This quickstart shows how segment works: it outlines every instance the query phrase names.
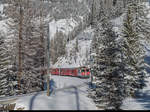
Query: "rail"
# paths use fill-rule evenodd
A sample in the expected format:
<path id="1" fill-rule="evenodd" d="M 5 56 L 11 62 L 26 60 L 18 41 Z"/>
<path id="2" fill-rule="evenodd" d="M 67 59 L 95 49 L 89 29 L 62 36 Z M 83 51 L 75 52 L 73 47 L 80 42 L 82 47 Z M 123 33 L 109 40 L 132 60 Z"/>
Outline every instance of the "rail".
<path id="1" fill-rule="evenodd" d="M 14 102 L 20 98 L 22 97 L 29 96 L 39 93 L 39 94 L 43 94 L 47 92 L 48 91 L 39 91 L 41 92 L 37 92 L 26 94 L 13 96 L 1 97 L 0 98 L 0 104 L 2 105 L 9 104 Z M 90 83 L 88 82 L 84 82 L 84 83 L 77 85 L 70 85 L 70 86 L 57 89 L 52 89 L 52 90 L 51 94 L 56 93 L 54 92 L 61 91 L 66 89 L 70 89 L 74 87 L 80 88 L 88 85 Z"/>

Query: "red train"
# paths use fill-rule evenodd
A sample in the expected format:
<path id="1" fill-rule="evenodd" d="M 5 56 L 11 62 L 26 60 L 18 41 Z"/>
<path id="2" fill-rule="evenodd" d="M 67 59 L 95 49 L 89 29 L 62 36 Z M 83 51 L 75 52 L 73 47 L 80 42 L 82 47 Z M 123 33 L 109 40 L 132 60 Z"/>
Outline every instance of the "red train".
<path id="1" fill-rule="evenodd" d="M 51 74 L 54 75 L 67 76 L 71 76 L 85 78 L 89 78 L 90 76 L 90 69 L 86 67 L 80 67 L 76 68 L 52 68 L 51 70 Z"/>

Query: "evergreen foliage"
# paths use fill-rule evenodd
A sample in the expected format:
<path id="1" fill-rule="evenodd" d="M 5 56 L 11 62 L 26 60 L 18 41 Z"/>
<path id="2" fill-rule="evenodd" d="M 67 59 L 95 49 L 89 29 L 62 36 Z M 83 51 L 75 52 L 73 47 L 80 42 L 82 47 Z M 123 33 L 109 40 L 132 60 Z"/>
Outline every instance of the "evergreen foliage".
<path id="1" fill-rule="evenodd" d="M 11 58 L 8 52 L 8 48 L 6 46 L 5 42 L 5 38 L 1 33 L 0 35 L 0 96 L 4 95 L 5 96 L 12 95 L 14 94 L 13 87 L 12 75 L 11 66 L 12 68 L 11 64 L 11 60 L 10 60 Z"/>
<path id="2" fill-rule="evenodd" d="M 91 75 L 94 75 L 95 79 L 96 88 L 92 91 L 94 100 L 99 107 L 104 106 L 106 110 L 107 109 L 119 109 L 120 105 L 121 105 L 125 95 L 124 92 L 124 80 L 122 65 L 121 52 L 119 47 L 117 43 L 116 42 L 117 36 L 113 30 L 112 31 L 112 26 L 108 19 L 107 20 L 107 16 L 103 13 L 103 15 L 101 21 L 98 23 L 94 38 L 92 43 L 93 45 L 93 51 L 95 51 L 91 54 L 95 54 L 93 56 L 94 59 L 93 64 L 91 68 L 93 74 Z"/>
<path id="3" fill-rule="evenodd" d="M 136 91 L 137 90 L 143 87 L 144 87 L 144 79 L 146 75 L 144 74 L 146 73 L 144 67 L 144 49 L 142 44 L 140 40 L 141 39 L 140 34 L 138 31 L 136 25 L 135 27 L 135 22 L 136 22 L 134 13 L 135 14 L 133 9 L 134 3 L 131 2 L 128 7 L 127 12 L 126 19 L 124 20 L 124 24 L 123 33 L 124 41 L 123 50 L 122 48 L 123 53 L 126 58 L 125 60 L 126 66 L 126 72 L 127 70 L 126 76 L 125 78 L 127 82 L 126 87 L 126 94 L 130 96 L 130 95 L 134 95 L 134 94 Z"/>

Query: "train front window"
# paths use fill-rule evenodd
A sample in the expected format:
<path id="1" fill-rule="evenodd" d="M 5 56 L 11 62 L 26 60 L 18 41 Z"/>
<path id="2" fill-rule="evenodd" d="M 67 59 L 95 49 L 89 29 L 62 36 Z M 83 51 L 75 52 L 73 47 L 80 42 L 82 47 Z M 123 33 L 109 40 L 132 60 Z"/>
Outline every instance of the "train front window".
<path id="1" fill-rule="evenodd" d="M 85 72 L 84 68 L 83 70 L 82 68 L 81 72 Z"/>
<path id="2" fill-rule="evenodd" d="M 89 69 L 85 70 L 88 72 L 89 72 Z"/>

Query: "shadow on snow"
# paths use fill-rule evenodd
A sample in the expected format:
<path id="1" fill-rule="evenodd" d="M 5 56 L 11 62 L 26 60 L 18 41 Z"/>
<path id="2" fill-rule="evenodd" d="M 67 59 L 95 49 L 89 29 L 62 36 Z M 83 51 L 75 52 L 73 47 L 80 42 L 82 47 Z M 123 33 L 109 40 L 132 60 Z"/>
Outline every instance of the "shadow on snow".
<path id="1" fill-rule="evenodd" d="M 83 93 L 84 92 L 86 92 L 79 89 L 77 88 L 79 87 L 73 86 L 69 86 L 68 88 L 70 89 L 63 89 L 59 91 L 61 91 L 73 94 L 75 95 L 75 99 L 77 99 L 75 101 L 76 105 L 76 109 L 79 110 L 80 110 L 80 103 L 79 98 L 80 100 L 79 95 L 79 91 Z M 54 92 L 54 95 L 57 91 L 54 90 L 58 87 L 56 87 L 56 82 L 52 79 L 50 82 L 51 90 L 50 91 L 51 93 L 49 94 L 53 94 Z M 40 93 L 36 93 L 31 99 L 30 101 L 30 105 L 29 110 L 32 110 L 33 108 L 34 102 L 38 95 L 40 95 Z M 44 86 L 45 92 L 47 88 L 46 82 Z M 86 84 L 90 87 L 91 86 L 90 83 L 88 83 Z M 73 92 L 72 90 L 73 88 Z"/>
<path id="2" fill-rule="evenodd" d="M 150 90 L 147 90 L 145 91 L 140 90 L 136 92 L 136 101 L 141 104 L 144 108 L 150 110 Z M 149 66 L 150 64 L 150 56 L 146 56 L 144 60 L 146 64 L 147 63 Z M 150 74 L 150 68 L 149 67 L 145 67 L 148 74 Z M 145 83 L 147 82 L 149 81 L 145 81 Z M 146 85 L 146 86 L 150 86 L 150 85 Z M 150 51 L 150 50 L 149 49 L 149 51 Z M 150 76 L 149 75 L 149 77 L 150 77 Z"/>

